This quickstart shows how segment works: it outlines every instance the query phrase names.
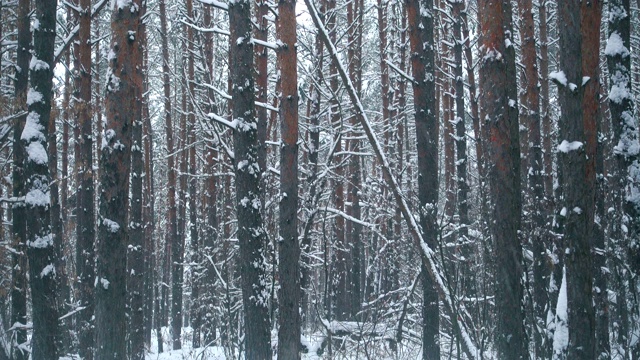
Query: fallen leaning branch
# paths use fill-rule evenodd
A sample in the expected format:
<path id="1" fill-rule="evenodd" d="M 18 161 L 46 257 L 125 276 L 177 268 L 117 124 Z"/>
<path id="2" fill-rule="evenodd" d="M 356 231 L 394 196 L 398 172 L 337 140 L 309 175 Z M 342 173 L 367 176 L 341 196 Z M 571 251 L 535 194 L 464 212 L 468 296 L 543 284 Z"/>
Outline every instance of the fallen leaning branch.
<path id="1" fill-rule="evenodd" d="M 409 231 L 417 247 L 421 250 L 422 256 L 428 265 L 428 273 L 436 285 L 445 308 L 448 313 L 457 336 L 463 344 L 463 350 L 470 359 L 477 359 L 480 353 L 468 334 L 464 321 L 456 316 L 453 299 L 444 282 L 444 278 L 437 265 L 434 252 L 425 242 L 414 217 L 401 193 L 400 189 L 369 121 L 363 106 L 347 73 L 338 56 L 337 50 L 329 38 L 328 33 L 321 20 L 317 10 L 311 0 L 305 0 L 305 4 L 322 40 L 338 70 L 340 76 L 344 84 L 348 95 L 356 112 L 356 116 L 363 127 L 378 160 L 381 164 L 385 180 L 392 191 L 397 205 L 400 209 L 407 223 Z"/>

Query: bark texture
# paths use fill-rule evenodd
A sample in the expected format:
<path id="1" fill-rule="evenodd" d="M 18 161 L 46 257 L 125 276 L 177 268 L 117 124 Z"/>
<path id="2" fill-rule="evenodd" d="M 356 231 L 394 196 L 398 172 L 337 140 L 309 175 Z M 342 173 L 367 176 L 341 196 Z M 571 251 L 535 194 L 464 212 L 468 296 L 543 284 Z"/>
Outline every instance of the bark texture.
<path id="1" fill-rule="evenodd" d="M 267 266 L 265 258 L 265 235 L 261 211 L 261 175 L 258 154 L 259 143 L 254 101 L 253 56 L 251 9 L 251 2 L 247 0 L 232 2 L 229 7 L 230 33 L 230 59 L 233 66 L 230 72 L 232 88 L 232 121 L 236 123 L 234 134 L 234 140 L 237 224 L 238 228 L 237 235 L 240 247 L 240 266 L 244 312 L 245 343 L 246 357 L 250 359 L 271 359 L 269 308 L 268 310 L 269 293 L 267 289 Z"/>
<path id="2" fill-rule="evenodd" d="M 437 205 L 438 201 L 438 120 L 435 116 L 435 90 L 434 43 L 433 0 L 407 0 L 405 4 L 407 9 L 409 38 L 411 50 L 411 62 L 414 80 L 413 84 L 417 151 L 418 149 L 418 193 L 420 224 L 422 228 L 422 235 L 424 240 L 430 248 L 435 249 L 438 243 Z M 423 359 L 440 359 L 439 325 L 440 321 L 438 294 L 434 280 L 426 269 L 429 265 L 423 262 L 421 279 L 423 288 L 422 327 L 422 337 Z"/>
<path id="3" fill-rule="evenodd" d="M 12 273 L 11 296 L 11 324 L 21 323 L 26 325 L 27 321 L 27 267 L 26 244 L 27 239 L 26 226 L 26 204 L 16 203 L 11 207 L 12 230 L 12 247 L 18 251 L 11 254 Z M 19 0 L 17 10 L 17 21 L 18 45 L 16 57 L 17 69 L 14 82 L 16 103 L 14 108 L 19 111 L 25 111 L 29 75 L 30 47 L 31 37 L 29 21 L 30 5 L 30 0 Z M 26 114 L 17 118 L 13 125 L 13 138 L 12 195 L 17 198 L 24 196 L 25 186 L 24 168 L 25 150 L 21 138 L 26 119 Z M 17 346 L 26 343 L 27 339 L 26 329 L 16 329 L 14 340 L 11 347 L 10 354 L 16 360 L 24 360 L 28 359 L 28 353 Z"/>
<path id="4" fill-rule="evenodd" d="M 32 297 L 32 320 L 33 324 L 32 345 L 32 358 L 37 359 L 57 359 L 59 352 L 58 308 L 56 270 L 56 244 L 63 239 L 56 239 L 52 229 L 50 216 L 51 198 L 50 187 L 51 179 L 48 163 L 48 156 L 46 152 L 53 93 L 53 62 L 56 21 L 56 0 L 43 0 L 36 4 L 35 13 L 39 26 L 33 28 L 33 52 L 29 67 L 30 86 L 26 99 L 28 110 L 25 126 L 21 136 L 22 144 L 26 150 L 24 162 L 25 200 L 25 219 L 32 219 L 26 223 L 28 238 L 26 245 L 29 264 L 29 278 Z"/>
<path id="5" fill-rule="evenodd" d="M 282 140 L 280 150 L 280 180 L 279 226 L 280 232 L 278 274 L 280 282 L 279 305 L 278 359 L 300 359 L 301 354 L 300 343 L 301 332 L 300 307 L 300 248 L 298 240 L 297 220 L 298 198 L 298 108 L 297 69 L 297 47 L 295 0 L 280 0 L 278 4 L 279 17 L 276 26 L 276 36 L 282 43 L 278 50 L 278 66 L 281 76 L 280 127 Z"/>
<path id="6" fill-rule="evenodd" d="M 495 341 L 498 358 L 513 359 L 529 359 L 528 342 L 524 326 L 523 287 L 520 277 L 523 273 L 522 246 L 518 237 L 520 226 L 521 203 L 520 196 L 520 157 L 515 56 L 515 50 L 512 44 L 512 9 L 509 1 L 480 0 L 479 5 L 481 32 L 481 58 L 480 81 L 482 85 L 480 97 L 480 104 L 485 115 L 484 122 L 487 158 L 487 173 L 489 180 L 493 209 L 492 235 L 495 260 L 496 332 Z"/>
<path id="7" fill-rule="evenodd" d="M 558 96 L 562 112 L 559 122 L 558 157 L 559 183 L 562 194 L 561 202 L 563 207 L 561 212 L 564 216 L 564 231 L 563 235 L 567 289 L 568 324 L 569 330 L 568 359 L 594 359 L 595 351 L 595 316 L 592 301 L 592 278 L 590 238 L 592 227 L 589 217 L 593 203 L 588 201 L 586 196 L 589 192 L 586 176 L 587 166 L 586 154 L 588 146 L 583 118 L 583 100 L 584 92 L 582 66 L 575 66 L 582 63 L 582 40 L 581 9 L 579 3 L 568 1 L 558 5 L 559 46 L 562 50 L 560 54 L 559 73 L 564 75 L 555 77 L 558 87 Z"/>
<path id="8" fill-rule="evenodd" d="M 95 225 L 93 151 L 91 95 L 92 95 L 92 54 L 90 41 L 91 33 L 90 0 L 81 0 L 79 6 L 84 11 L 77 13 L 79 26 L 78 41 L 74 43 L 74 66 L 77 70 L 74 77 L 75 90 L 74 95 L 74 115 L 76 120 L 77 136 L 75 148 L 76 154 L 75 171 L 77 175 L 78 190 L 76 196 L 76 263 L 78 296 L 81 306 L 87 307 L 77 315 L 78 350 L 81 357 L 88 360 L 93 359 L 94 335 L 93 317 L 95 308 L 94 293 L 95 267 Z"/>
<path id="9" fill-rule="evenodd" d="M 127 266 L 129 187 L 129 178 L 131 166 L 132 138 L 133 125 L 140 124 L 143 82 L 142 66 L 143 62 L 142 41 L 140 34 L 142 7 L 141 0 L 112 2 L 111 30 L 112 34 L 105 102 L 106 118 L 100 163 L 100 180 L 101 188 L 99 205 L 98 228 L 97 267 L 95 284 L 96 300 L 96 346 L 95 358 L 99 360 L 114 359 L 122 359 L 126 357 L 126 327 L 125 308 L 127 300 Z"/>

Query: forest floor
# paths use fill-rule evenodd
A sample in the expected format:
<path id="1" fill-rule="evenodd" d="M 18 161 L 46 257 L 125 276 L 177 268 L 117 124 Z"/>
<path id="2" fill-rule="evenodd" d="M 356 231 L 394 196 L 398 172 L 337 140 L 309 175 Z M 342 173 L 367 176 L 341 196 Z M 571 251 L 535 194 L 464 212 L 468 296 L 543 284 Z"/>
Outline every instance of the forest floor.
<path id="1" fill-rule="evenodd" d="M 166 350 L 171 348 L 171 337 L 168 328 L 164 327 L 162 330 L 163 336 L 163 347 L 165 351 L 158 354 L 158 344 L 155 330 L 152 334 L 151 348 L 146 357 L 147 360 L 227 360 L 224 350 L 221 346 L 213 346 L 201 347 L 196 349 L 192 348 L 191 337 L 192 339 L 192 329 L 188 327 L 183 328 L 182 336 L 183 340 L 182 344 L 183 348 L 179 350 Z M 315 360 L 322 359 L 313 353 L 308 354 L 303 354 L 302 360 Z M 315 344 L 309 344 L 312 349 Z"/>

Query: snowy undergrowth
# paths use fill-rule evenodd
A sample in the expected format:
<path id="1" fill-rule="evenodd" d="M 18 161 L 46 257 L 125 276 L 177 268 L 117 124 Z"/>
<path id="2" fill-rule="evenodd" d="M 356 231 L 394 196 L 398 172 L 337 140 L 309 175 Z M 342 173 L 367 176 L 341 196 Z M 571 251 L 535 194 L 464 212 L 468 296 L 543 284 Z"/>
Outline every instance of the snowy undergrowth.
<path id="1" fill-rule="evenodd" d="M 333 342 L 331 359 L 342 360 L 361 359 L 396 360 L 420 358 L 419 347 L 413 346 L 416 344 L 400 344 L 395 353 L 389 349 L 388 345 L 384 340 L 378 339 L 358 342 L 348 338 L 335 337 Z M 146 360 L 226 360 L 224 349 L 218 344 L 194 349 L 191 342 L 193 331 L 189 326 L 182 329 L 182 350 L 169 350 L 172 348 L 170 328 L 162 327 L 163 353 L 158 353 L 158 344 L 155 329 L 152 333 L 152 340 L 146 356 Z M 315 353 L 325 339 L 325 335 L 321 333 L 303 336 L 301 343 L 309 349 L 309 353 L 301 355 L 303 360 L 320 360 L 328 357 L 328 347 L 322 357 Z M 277 348 L 277 334 L 274 330 L 272 334 L 272 349 Z M 82 360 L 77 355 L 61 357 L 59 360 Z"/>

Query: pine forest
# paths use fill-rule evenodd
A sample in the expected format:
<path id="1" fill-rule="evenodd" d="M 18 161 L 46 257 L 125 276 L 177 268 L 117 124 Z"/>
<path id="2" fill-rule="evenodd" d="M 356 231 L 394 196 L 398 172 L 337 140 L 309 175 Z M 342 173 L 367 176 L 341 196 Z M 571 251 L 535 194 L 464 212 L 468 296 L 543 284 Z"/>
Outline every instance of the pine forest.
<path id="1" fill-rule="evenodd" d="M 0 360 L 311 360 L 318 359 L 441 360 L 640 360 L 640 0 L 0 0 Z"/>

